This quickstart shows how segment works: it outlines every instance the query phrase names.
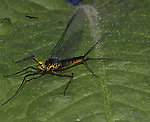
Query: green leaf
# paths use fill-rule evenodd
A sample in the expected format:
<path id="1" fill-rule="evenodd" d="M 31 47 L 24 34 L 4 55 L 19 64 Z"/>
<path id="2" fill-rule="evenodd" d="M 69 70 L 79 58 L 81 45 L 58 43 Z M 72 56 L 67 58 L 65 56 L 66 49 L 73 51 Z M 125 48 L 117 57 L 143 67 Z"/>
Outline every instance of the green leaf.
<path id="1" fill-rule="evenodd" d="M 89 57 L 113 58 L 115 60 L 97 61 L 88 61 L 87 63 L 92 70 L 99 78 L 94 77 L 83 65 L 76 66 L 64 72 L 74 72 L 74 78 L 69 87 L 65 97 L 63 94 L 65 87 L 69 80 L 70 79 L 51 75 L 45 75 L 45 76 L 27 83 L 20 93 L 15 96 L 12 100 L 3 106 L 0 106 L 0 122 L 77 122 L 79 121 L 84 122 L 127 121 L 146 122 L 150 121 L 149 103 L 150 99 L 150 57 L 149 53 L 150 51 L 149 30 L 150 26 L 149 21 L 150 4 L 148 0 L 142 1 L 126 0 L 91 0 L 93 1 L 85 0 L 83 7 L 86 11 L 87 16 L 89 20 L 89 24 L 87 24 L 87 31 L 84 35 L 85 40 L 81 43 L 79 52 L 81 55 L 87 51 L 105 32 L 110 31 L 109 36 L 100 42 L 96 47 L 89 55 Z M 36 66 L 35 62 L 31 60 L 22 62 L 16 64 L 12 62 L 34 54 L 39 60 L 44 62 L 48 57 L 52 49 L 59 39 L 76 8 L 73 7 L 65 1 L 55 0 L 31 0 L 26 1 L 6 0 L 8 1 L 0 0 L 0 57 L 0 68 L 1 66 L 0 75 L 0 103 L 3 103 L 13 95 L 23 80 L 24 75 L 6 77 L 2 77 L 8 74 L 14 73 L 30 65 Z"/>

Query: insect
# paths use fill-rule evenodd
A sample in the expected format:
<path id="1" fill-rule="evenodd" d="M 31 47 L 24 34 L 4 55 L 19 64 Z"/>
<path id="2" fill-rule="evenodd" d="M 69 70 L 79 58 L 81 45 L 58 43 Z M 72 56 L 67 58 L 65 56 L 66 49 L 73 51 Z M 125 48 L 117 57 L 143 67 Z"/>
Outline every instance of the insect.
<path id="1" fill-rule="evenodd" d="M 37 67 L 29 66 L 20 71 L 13 74 L 8 74 L 10 75 L 4 76 L 6 77 L 19 74 L 24 72 L 25 75 L 21 84 L 15 93 L 5 102 L 1 105 L 4 105 L 17 95 L 24 86 L 26 83 L 39 78 L 45 75 L 46 74 L 50 74 L 63 77 L 67 77 L 70 78 L 66 86 L 64 91 L 64 95 L 65 95 L 69 85 L 73 79 L 74 76 L 72 72 L 67 72 L 65 73 L 60 71 L 62 71 L 78 65 L 83 64 L 84 64 L 91 73 L 96 77 L 97 77 L 93 72 L 88 66 L 86 62 L 88 60 L 92 60 L 97 59 L 104 60 L 100 58 L 88 58 L 87 56 L 100 41 L 108 35 L 108 33 L 106 33 L 89 49 L 83 56 L 79 56 L 70 58 L 67 58 L 70 53 L 72 51 L 75 52 L 76 50 L 76 48 L 70 47 L 69 47 L 71 43 L 74 45 L 74 43 L 77 43 L 77 38 L 71 39 L 69 35 L 72 33 L 76 33 L 80 32 L 80 27 L 81 19 L 80 22 L 79 24 L 78 20 L 78 19 L 83 17 L 84 18 L 83 14 L 85 14 L 83 9 L 79 8 L 72 17 L 65 29 L 60 39 L 53 49 L 50 54 L 50 56 L 44 63 L 38 60 L 34 55 L 20 60 L 13 63 L 19 63 L 19 62 L 27 60 L 32 59 L 37 63 Z M 74 25 L 74 23 L 76 23 L 80 25 Z M 72 49 L 71 51 L 70 50 L 69 52 L 70 48 Z M 76 29 L 77 27 L 77 31 Z"/>

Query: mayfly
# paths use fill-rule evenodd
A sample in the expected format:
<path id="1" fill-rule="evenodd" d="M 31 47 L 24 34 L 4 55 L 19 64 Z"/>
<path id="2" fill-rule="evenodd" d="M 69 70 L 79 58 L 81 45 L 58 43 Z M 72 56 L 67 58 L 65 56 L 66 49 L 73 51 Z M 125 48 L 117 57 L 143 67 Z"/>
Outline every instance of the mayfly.
<path id="1" fill-rule="evenodd" d="M 34 55 L 20 60 L 13 63 L 16 63 L 27 60 L 32 59 L 37 63 L 37 67 L 29 66 L 20 71 L 13 74 L 8 74 L 10 75 L 4 76 L 6 77 L 19 74 L 24 72 L 25 75 L 21 84 L 15 93 L 5 102 L 1 105 L 4 105 L 17 95 L 24 86 L 26 83 L 39 78 L 45 75 L 46 74 L 50 74 L 59 76 L 66 77 L 70 78 L 64 90 L 64 95 L 65 95 L 69 85 L 73 79 L 74 76 L 72 72 L 62 72 L 62 71 L 81 64 L 84 64 L 91 73 L 96 77 L 97 77 L 93 72 L 88 66 L 86 62 L 86 61 L 96 59 L 96 58 L 89 58 L 87 56 L 99 42 L 103 39 L 108 35 L 108 32 L 105 33 L 89 50 L 82 56 L 80 56 L 72 57 L 68 58 L 70 53 L 71 54 L 76 51 L 76 43 L 79 41 L 76 37 L 74 38 L 71 37 L 72 34 L 76 36 L 79 36 L 76 34 L 81 33 L 81 18 L 84 18 L 84 9 L 80 8 L 79 8 L 72 17 L 65 29 L 60 39 L 53 49 L 50 54 L 50 56 L 44 63 L 38 60 Z M 103 60 L 102 58 L 97 58 L 98 59 Z M 78 20 L 80 17 L 80 21 Z M 71 44 L 71 48 L 70 46 Z"/>

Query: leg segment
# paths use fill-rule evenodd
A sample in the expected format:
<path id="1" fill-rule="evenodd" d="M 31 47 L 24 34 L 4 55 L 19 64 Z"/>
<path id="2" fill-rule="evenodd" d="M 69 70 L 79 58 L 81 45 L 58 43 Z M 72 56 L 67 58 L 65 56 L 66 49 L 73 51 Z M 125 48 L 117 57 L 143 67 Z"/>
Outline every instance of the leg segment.
<path id="1" fill-rule="evenodd" d="M 36 73 L 36 71 L 27 71 L 18 75 L 25 75 L 29 73 Z"/>
<path id="2" fill-rule="evenodd" d="M 9 74 L 3 77 L 13 76 L 11 75 L 16 75 L 27 70 L 28 69 L 32 69 L 37 70 L 37 69 L 31 66 L 29 66 L 20 71 L 13 74 Z"/>
<path id="3" fill-rule="evenodd" d="M 64 93 L 64 97 L 65 95 L 69 85 L 71 82 L 73 78 L 73 73 L 67 72 L 68 73 L 57 72 L 53 72 L 55 71 L 51 72 L 55 75 L 65 77 L 70 77 L 70 79 L 65 88 Z"/>
<path id="4" fill-rule="evenodd" d="M 11 62 L 16 63 L 17 63 L 31 59 L 35 58 L 34 57 L 34 55 L 33 55 L 31 56 L 30 56 L 26 58 L 19 60 L 14 62 L 14 61 Z"/>
<path id="5" fill-rule="evenodd" d="M 98 78 L 97 74 L 96 76 L 95 74 L 88 66 L 88 65 L 85 61 L 84 63 L 85 67 L 92 73 L 92 75 Z"/>
<path id="6" fill-rule="evenodd" d="M 71 73 L 71 77 L 65 88 L 64 93 L 64 97 L 65 95 L 69 85 L 71 82 L 73 78 L 73 73 Z"/>
<path id="7" fill-rule="evenodd" d="M 43 74 L 37 77 L 32 78 L 28 80 L 26 80 L 27 77 L 32 76 L 39 74 L 39 73 L 36 72 L 36 73 L 26 75 L 25 77 L 24 75 L 24 78 L 21 84 L 17 90 L 14 94 L 14 95 L 10 97 L 7 101 L 2 104 L 2 106 L 9 102 L 9 101 L 15 97 L 24 86 L 26 83 L 34 79 L 36 79 L 42 76 L 43 76 Z"/>
<path id="8" fill-rule="evenodd" d="M 26 58 L 13 62 L 13 63 L 17 63 L 31 59 L 32 59 L 38 63 L 39 63 L 39 60 L 33 55 L 34 56 L 30 56 Z"/>

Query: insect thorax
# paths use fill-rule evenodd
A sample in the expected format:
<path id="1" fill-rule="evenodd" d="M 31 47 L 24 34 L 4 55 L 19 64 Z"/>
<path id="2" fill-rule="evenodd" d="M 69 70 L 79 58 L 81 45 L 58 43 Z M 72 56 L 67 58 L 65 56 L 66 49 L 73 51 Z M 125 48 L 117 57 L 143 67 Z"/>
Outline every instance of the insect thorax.
<path id="1" fill-rule="evenodd" d="M 46 69 L 47 71 L 51 70 L 55 70 L 59 69 L 60 65 L 61 67 L 61 63 L 59 63 L 59 61 L 55 59 L 51 58 L 50 58 L 46 60 L 45 63 Z"/>

